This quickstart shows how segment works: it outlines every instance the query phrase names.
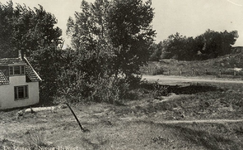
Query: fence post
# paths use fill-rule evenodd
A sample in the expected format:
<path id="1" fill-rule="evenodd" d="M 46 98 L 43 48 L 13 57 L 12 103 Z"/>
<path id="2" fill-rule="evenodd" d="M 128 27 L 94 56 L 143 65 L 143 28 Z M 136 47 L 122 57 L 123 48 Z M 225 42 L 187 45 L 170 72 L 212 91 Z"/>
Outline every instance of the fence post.
<path id="1" fill-rule="evenodd" d="M 221 77 L 222 73 L 221 69 L 219 69 L 219 70 L 219 74 Z"/>
<path id="2" fill-rule="evenodd" d="M 205 70 L 205 74 L 206 76 L 208 72 L 206 68 Z"/>
<path id="3" fill-rule="evenodd" d="M 194 75 L 194 68 L 192 68 L 192 75 Z"/>
<path id="4" fill-rule="evenodd" d="M 168 70 L 168 75 L 170 75 L 170 70 Z"/>

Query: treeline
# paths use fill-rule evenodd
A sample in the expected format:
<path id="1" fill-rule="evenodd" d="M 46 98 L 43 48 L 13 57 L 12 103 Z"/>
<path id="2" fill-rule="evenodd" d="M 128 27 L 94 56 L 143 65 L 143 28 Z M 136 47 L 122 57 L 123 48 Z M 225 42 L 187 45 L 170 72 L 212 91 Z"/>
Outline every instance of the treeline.
<path id="1" fill-rule="evenodd" d="M 67 99 L 71 101 L 104 101 L 113 103 L 127 97 L 130 89 L 140 82 L 140 67 L 146 64 L 149 59 L 150 53 L 149 48 L 155 35 L 155 31 L 151 28 L 151 24 L 154 14 L 151 0 L 146 1 L 142 0 L 97 0 L 93 3 L 89 3 L 84 0 L 82 0 L 80 12 L 75 12 L 75 17 L 67 20 L 67 33 L 72 39 L 72 48 L 62 50 L 63 40 L 61 39 L 62 31 L 56 26 L 57 20 L 55 16 L 45 11 L 42 6 L 31 9 L 26 6 L 22 6 L 18 4 L 14 8 L 11 0 L 6 4 L 0 4 L 0 57 L 17 57 L 17 50 L 20 50 L 27 55 L 33 66 L 40 75 L 44 81 L 40 83 L 41 101 L 44 103 L 53 100 Z"/>
<path id="2" fill-rule="evenodd" d="M 224 32 L 218 32 L 211 30 L 208 29 L 206 32 L 194 38 L 192 37 L 188 37 L 181 35 L 178 33 L 171 35 L 165 40 L 157 44 L 153 43 L 153 44 L 150 48 L 151 53 L 150 58 L 150 60 L 157 61 L 161 59 L 170 59 L 185 60 L 189 61 L 194 60 L 203 60 L 225 55 L 231 53 L 232 47 L 238 37 L 238 33 L 237 31 L 233 31 L 229 32 L 225 30 Z"/>

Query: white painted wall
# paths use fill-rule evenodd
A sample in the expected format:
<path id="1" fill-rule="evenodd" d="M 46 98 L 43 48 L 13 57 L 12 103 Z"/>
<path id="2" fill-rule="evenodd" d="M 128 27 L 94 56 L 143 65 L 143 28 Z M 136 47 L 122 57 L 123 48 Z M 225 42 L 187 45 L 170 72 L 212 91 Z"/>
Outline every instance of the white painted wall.
<path id="1" fill-rule="evenodd" d="M 22 76 L 15 76 L 9 77 L 10 84 L 8 85 L 0 85 L 0 110 L 12 108 L 21 107 L 27 106 L 39 103 L 39 82 L 26 82 L 26 78 L 23 74 Z M 14 86 L 25 86 L 23 85 L 28 85 L 28 96 L 30 96 L 26 99 L 15 100 L 14 91 Z"/>

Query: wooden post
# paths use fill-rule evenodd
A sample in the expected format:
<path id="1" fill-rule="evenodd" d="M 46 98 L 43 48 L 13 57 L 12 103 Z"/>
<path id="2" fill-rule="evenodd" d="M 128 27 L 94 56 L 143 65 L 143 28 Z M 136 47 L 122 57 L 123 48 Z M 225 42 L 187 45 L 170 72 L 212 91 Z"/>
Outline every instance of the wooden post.
<path id="1" fill-rule="evenodd" d="M 90 131 L 88 129 L 84 129 L 81 124 L 76 115 L 68 103 L 65 103 L 68 107 L 74 116 L 79 125 L 81 130 L 84 132 Z"/>
<path id="2" fill-rule="evenodd" d="M 219 70 L 219 74 L 221 77 L 222 73 L 221 69 L 219 69 Z"/>
<path id="3" fill-rule="evenodd" d="M 192 68 L 192 75 L 194 75 L 195 71 L 194 73 L 194 68 Z"/>
<path id="4" fill-rule="evenodd" d="M 208 72 L 206 68 L 205 71 L 206 76 Z"/>
<path id="5" fill-rule="evenodd" d="M 180 75 L 182 75 L 182 69 L 180 69 L 179 74 Z"/>
<path id="6" fill-rule="evenodd" d="M 170 75 L 170 70 L 168 70 L 168 75 Z"/>

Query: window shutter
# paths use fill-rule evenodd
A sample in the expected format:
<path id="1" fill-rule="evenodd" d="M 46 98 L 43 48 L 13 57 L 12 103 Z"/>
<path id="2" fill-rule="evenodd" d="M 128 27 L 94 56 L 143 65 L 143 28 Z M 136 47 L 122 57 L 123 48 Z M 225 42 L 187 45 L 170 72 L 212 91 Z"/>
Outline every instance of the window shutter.
<path id="1" fill-rule="evenodd" d="M 14 87 L 15 99 L 18 99 L 18 87 Z"/>
<path id="2" fill-rule="evenodd" d="M 24 75 L 25 73 L 25 66 L 21 66 L 21 74 Z"/>
<path id="3" fill-rule="evenodd" d="M 25 86 L 25 96 L 27 99 L 28 95 L 28 86 Z"/>

